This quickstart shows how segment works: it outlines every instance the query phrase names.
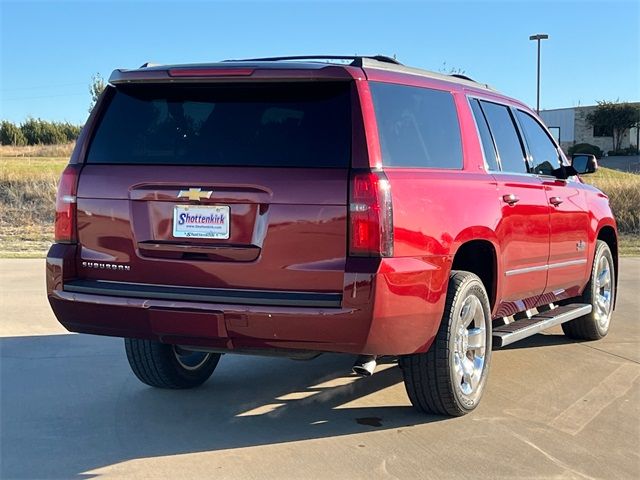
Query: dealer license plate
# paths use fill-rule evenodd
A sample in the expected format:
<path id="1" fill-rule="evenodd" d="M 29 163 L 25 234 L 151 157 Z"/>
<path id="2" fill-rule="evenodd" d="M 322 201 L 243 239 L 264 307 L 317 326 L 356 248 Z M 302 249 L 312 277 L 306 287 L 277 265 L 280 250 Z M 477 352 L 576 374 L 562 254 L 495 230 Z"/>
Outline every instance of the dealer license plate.
<path id="1" fill-rule="evenodd" d="M 229 229 L 230 221 L 230 206 L 205 206 L 177 205 L 174 207 L 173 220 L 173 236 L 181 238 L 197 238 L 228 239 L 230 235 Z"/>

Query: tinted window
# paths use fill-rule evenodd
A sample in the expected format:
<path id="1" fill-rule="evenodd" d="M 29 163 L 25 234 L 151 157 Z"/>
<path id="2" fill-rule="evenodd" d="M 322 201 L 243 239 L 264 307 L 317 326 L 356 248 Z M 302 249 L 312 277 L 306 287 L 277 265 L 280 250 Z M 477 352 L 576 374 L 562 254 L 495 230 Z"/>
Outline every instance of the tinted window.
<path id="1" fill-rule="evenodd" d="M 537 174 L 553 175 L 553 171 L 560 167 L 558 153 L 555 146 L 545 131 L 533 117 L 526 113 L 519 110 L 517 112 L 518 119 L 524 132 L 528 148 L 533 160 L 533 164 L 532 171 Z"/>
<path id="2" fill-rule="evenodd" d="M 502 170 L 506 172 L 527 173 L 527 168 L 520 140 L 510 112 L 508 108 L 504 106 L 489 102 L 482 101 L 481 104 L 484 112 L 497 148 Z"/>
<path id="3" fill-rule="evenodd" d="M 456 109 L 452 95 L 447 92 L 414 87 L 372 82 L 371 88 L 378 127 L 384 165 L 391 166 L 462 169 L 462 153 L 460 133 Z"/>
<path id="4" fill-rule="evenodd" d="M 485 160 L 489 170 L 495 171 L 499 170 L 494 144 L 483 112 L 477 100 L 472 99 L 470 103 L 478 130 L 483 148 Z"/>
<path id="5" fill-rule="evenodd" d="M 87 161 L 91 163 L 156 164 L 254 166 L 348 167 L 350 161 L 351 131 L 349 83 L 330 83 L 226 85 L 211 86 L 183 85 L 140 85 L 120 87 L 111 100 L 101 121 L 89 149 Z"/>

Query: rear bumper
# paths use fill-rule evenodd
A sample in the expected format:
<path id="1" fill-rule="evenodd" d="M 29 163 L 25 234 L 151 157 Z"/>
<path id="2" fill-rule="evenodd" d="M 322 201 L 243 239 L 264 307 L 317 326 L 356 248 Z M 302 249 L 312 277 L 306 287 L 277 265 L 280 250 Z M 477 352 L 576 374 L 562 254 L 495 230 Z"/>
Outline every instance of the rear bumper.
<path id="1" fill-rule="evenodd" d="M 332 293 L 292 292 L 230 289 L 182 287 L 97 280 L 75 280 L 64 283 L 64 291 L 71 292 L 121 297 L 203 302 L 210 303 L 231 303 L 239 305 L 317 307 L 334 308 L 342 306 L 342 295 Z"/>
<path id="2" fill-rule="evenodd" d="M 431 288 L 439 283 L 438 278 L 448 271 L 444 265 L 415 259 L 384 259 L 373 270 L 362 261 L 355 260 L 348 266 L 342 294 L 315 294 L 297 299 L 294 293 L 257 304 L 256 295 L 242 296 L 226 301 L 220 291 L 206 298 L 193 297 L 193 289 L 172 288 L 164 293 L 156 288 L 151 292 L 134 286 L 123 290 L 123 284 L 96 289 L 96 282 L 84 282 L 76 278 L 76 246 L 54 244 L 47 258 L 47 289 L 49 302 L 57 318 L 69 331 L 112 336 L 153 339 L 167 343 L 207 347 L 228 350 L 295 350 L 396 355 L 424 351 L 430 346 L 441 319 L 445 291 L 441 288 Z M 252 292 L 264 298 L 264 292 Z M 201 289 L 211 293 L 212 289 Z"/>

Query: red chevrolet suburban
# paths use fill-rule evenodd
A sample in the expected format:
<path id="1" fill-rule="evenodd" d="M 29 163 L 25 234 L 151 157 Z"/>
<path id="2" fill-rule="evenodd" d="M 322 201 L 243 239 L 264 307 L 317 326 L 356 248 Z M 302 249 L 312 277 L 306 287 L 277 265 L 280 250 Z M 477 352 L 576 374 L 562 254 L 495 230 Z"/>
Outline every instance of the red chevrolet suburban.
<path id="1" fill-rule="evenodd" d="M 453 416 L 468 413 L 479 404 L 486 382 L 493 347 L 500 347 L 559 324 L 570 338 L 594 340 L 606 336 L 615 302 L 618 252 L 616 225 L 605 194 L 581 181 L 579 175 L 595 171 L 595 159 L 578 155 L 570 164 L 537 115 L 524 105 L 464 76 L 439 74 L 403 66 L 389 57 L 317 57 L 252 58 L 201 65 L 148 66 L 115 72 L 83 130 L 58 188 L 54 243 L 47 256 L 47 297 L 57 318 L 69 331 L 124 337 L 127 357 L 135 375 L 144 383 L 161 388 L 197 387 L 211 375 L 222 354 L 233 352 L 311 358 L 325 351 L 360 355 L 355 371 L 371 374 L 378 356 L 398 356 L 409 398 L 422 411 Z"/>

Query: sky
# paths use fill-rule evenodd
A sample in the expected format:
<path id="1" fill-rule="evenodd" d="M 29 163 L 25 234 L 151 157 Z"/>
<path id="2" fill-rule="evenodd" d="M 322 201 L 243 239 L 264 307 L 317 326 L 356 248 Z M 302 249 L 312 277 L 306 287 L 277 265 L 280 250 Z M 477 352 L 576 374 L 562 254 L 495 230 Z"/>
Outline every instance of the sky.
<path id="1" fill-rule="evenodd" d="M 542 43 L 541 109 L 594 104 L 598 100 L 640 101 L 640 1 L 581 1 L 433 2 L 363 1 L 341 2 L 280 2 L 96 1 L 74 2 L 51 1 L 41 2 L 0 0 L 0 118 L 20 123 L 29 116 L 81 124 L 87 119 L 90 100 L 89 83 L 96 72 L 107 78 L 114 68 L 135 68 L 146 62 L 161 63 L 211 62 L 227 58 L 308 54 L 395 54 L 403 64 L 433 70 L 460 69 L 473 78 L 534 106 L 536 101 L 536 42 L 528 40 L 530 35 L 544 32 L 551 37 Z"/>

